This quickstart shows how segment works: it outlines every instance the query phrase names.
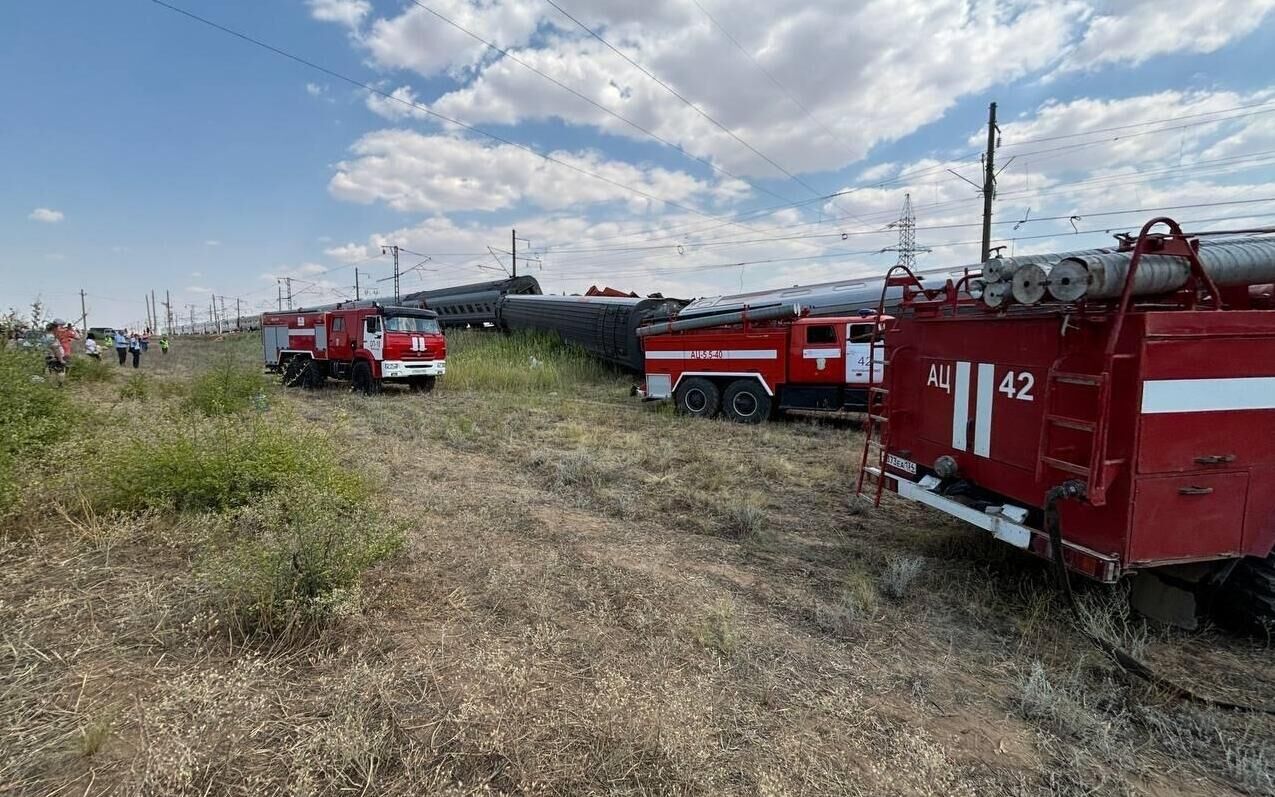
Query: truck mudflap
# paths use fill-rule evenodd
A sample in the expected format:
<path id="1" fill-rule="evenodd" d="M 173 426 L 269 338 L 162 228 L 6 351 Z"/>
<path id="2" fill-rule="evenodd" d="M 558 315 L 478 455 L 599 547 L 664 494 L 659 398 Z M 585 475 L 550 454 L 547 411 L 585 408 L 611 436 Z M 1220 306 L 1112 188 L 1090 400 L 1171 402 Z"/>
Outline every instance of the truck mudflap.
<path id="1" fill-rule="evenodd" d="M 902 498 L 925 505 L 990 532 L 994 538 L 1046 559 L 1052 558 L 1052 547 L 1047 532 L 1024 524 L 1030 510 L 1009 503 L 980 510 L 935 492 L 942 480 L 933 475 L 925 475 L 915 480 L 899 474 L 886 472 L 884 476 L 887 485 Z M 1111 584 L 1119 580 L 1121 573 L 1119 557 L 1096 551 L 1085 546 L 1064 540 L 1063 545 L 1064 559 L 1070 569 L 1101 582 Z M 878 479 L 883 475 L 877 467 L 869 467 L 871 474 Z"/>

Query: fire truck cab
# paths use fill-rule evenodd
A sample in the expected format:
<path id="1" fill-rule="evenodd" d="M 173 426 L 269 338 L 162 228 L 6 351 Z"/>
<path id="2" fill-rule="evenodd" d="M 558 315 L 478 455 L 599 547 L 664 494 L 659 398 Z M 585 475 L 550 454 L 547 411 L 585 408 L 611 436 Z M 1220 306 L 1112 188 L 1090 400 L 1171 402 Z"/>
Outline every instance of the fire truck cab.
<path id="1" fill-rule="evenodd" d="M 417 391 L 429 392 L 446 369 L 446 343 L 435 312 L 418 308 L 381 305 L 375 302 L 346 302 L 325 307 L 263 314 L 262 320 L 265 366 L 281 373 L 285 385 L 317 388 L 329 378 L 348 380 L 354 390 L 365 393 L 376 393 L 386 381 L 404 384 Z"/>
<path id="2" fill-rule="evenodd" d="M 718 325 L 679 329 L 679 324 L 712 323 L 713 318 L 677 320 L 652 326 L 643 337 L 646 381 L 639 393 L 646 399 L 673 399 L 679 413 L 711 418 L 720 412 L 736 422 L 758 423 L 783 410 L 860 411 L 866 407 L 868 383 L 882 379 L 880 358 L 871 368 L 873 339 L 880 334 L 881 322 L 876 313 L 857 316 L 802 318 L 803 309 L 794 306 L 787 315 L 795 317 L 753 321 L 745 315 L 738 323 L 731 323 L 732 313 Z"/>

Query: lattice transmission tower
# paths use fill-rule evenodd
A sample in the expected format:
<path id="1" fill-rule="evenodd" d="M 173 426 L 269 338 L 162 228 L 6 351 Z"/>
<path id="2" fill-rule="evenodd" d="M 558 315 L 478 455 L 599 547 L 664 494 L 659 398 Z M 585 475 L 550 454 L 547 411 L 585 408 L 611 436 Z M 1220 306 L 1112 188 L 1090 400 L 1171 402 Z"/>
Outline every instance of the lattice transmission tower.
<path id="1" fill-rule="evenodd" d="M 887 226 L 897 228 L 899 235 L 899 244 L 894 247 L 888 247 L 881 251 L 893 251 L 899 254 L 898 264 L 905 266 L 910 269 L 915 269 L 916 255 L 923 252 L 931 252 L 929 248 L 918 246 L 916 242 L 916 225 L 915 214 L 911 202 L 910 193 L 906 193 L 901 218 Z"/>

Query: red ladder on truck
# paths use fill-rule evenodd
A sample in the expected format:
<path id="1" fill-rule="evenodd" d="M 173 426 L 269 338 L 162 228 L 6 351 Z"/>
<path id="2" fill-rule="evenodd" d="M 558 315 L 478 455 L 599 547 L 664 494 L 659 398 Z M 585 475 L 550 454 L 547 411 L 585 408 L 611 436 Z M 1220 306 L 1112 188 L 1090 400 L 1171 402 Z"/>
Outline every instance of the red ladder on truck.
<path id="1" fill-rule="evenodd" d="M 873 336 L 869 351 L 869 376 L 866 421 L 864 425 L 865 438 L 856 485 L 856 497 L 864 494 L 866 484 L 873 488 L 873 505 L 878 507 L 885 484 L 885 467 L 889 437 L 889 382 L 891 371 L 889 363 L 884 357 L 884 335 L 890 331 L 886 328 L 879 334 Z M 887 272 L 877 310 L 877 318 L 884 318 L 887 295 L 891 287 L 902 287 L 905 291 L 913 289 L 926 293 L 919 278 L 906 266 L 896 265 Z M 879 361 L 882 368 L 878 371 L 876 365 Z M 882 376 L 878 382 L 878 372 Z"/>
<path id="2" fill-rule="evenodd" d="M 1120 299 L 1109 327 L 1101 368 L 1098 373 L 1082 373 L 1063 370 L 1061 357 L 1053 363 L 1047 376 L 1044 398 L 1045 412 L 1037 454 L 1036 479 L 1041 479 L 1047 467 L 1081 478 L 1086 484 L 1086 500 L 1093 506 L 1105 506 L 1107 491 L 1127 460 L 1108 457 L 1108 430 L 1111 414 L 1110 402 L 1113 373 L 1118 362 L 1132 359 L 1132 354 L 1116 352 L 1131 300 L 1135 274 L 1145 254 L 1182 257 L 1189 262 L 1192 277 L 1182 289 L 1182 298 L 1193 306 L 1200 286 L 1206 289 L 1215 310 L 1222 310 L 1221 301 L 1215 284 L 1202 267 L 1190 238 L 1183 234 L 1178 224 L 1169 218 L 1156 218 L 1144 224 L 1134 244 Z M 1096 391 L 1092 417 L 1076 418 L 1060 414 L 1057 410 L 1058 386 L 1062 384 L 1089 387 Z M 1077 462 L 1054 454 L 1054 433 L 1057 429 L 1067 429 L 1090 437 L 1089 456 L 1085 462 Z M 1150 229 L 1161 223 L 1169 228 L 1169 234 L 1152 233 Z"/>

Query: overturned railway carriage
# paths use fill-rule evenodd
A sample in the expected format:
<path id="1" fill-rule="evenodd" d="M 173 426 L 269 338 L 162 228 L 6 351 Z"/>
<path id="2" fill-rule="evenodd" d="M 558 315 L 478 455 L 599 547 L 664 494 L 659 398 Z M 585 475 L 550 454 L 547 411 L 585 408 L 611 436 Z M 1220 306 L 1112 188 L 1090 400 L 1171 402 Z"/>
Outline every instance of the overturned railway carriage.
<path id="1" fill-rule="evenodd" d="M 653 322 L 667 319 L 685 303 L 674 299 L 532 295 L 506 295 L 499 304 L 499 326 L 506 331 L 529 330 L 556 334 L 563 342 L 576 345 L 605 361 L 634 372 L 641 372 L 644 366 L 643 351 L 637 336 L 637 328 Z"/>
<path id="2" fill-rule="evenodd" d="M 1235 249 L 1201 246 L 1172 225 L 1167 236 L 1149 231 L 1114 258 L 1102 255 L 1104 271 L 1064 268 L 1094 294 L 1072 290 L 1073 301 L 1004 306 L 998 312 L 951 284 L 944 291 L 924 291 L 907 273 L 892 272 L 891 283 L 907 291 L 901 316 L 883 336 L 887 368 L 873 398 L 859 489 L 872 484 L 878 501 L 882 488 L 982 527 L 1000 539 L 1108 584 L 1133 573 L 1135 605 L 1147 613 L 1190 626 L 1195 616 L 1182 616 L 1196 595 L 1208 592 L 1234 619 L 1247 622 L 1275 620 L 1275 311 L 1250 309 L 1248 282 L 1275 279 L 1275 239 L 1254 238 Z M 1065 264 L 1092 262 L 1093 254 L 1061 259 L 1046 276 Z M 1119 266 L 1119 288 L 1110 290 L 1103 281 Z M 1174 280 L 1150 279 L 1172 271 Z"/>
<path id="3" fill-rule="evenodd" d="M 404 304 L 426 308 L 438 313 L 439 323 L 445 327 L 496 325 L 500 301 L 507 295 L 541 295 L 541 287 L 534 276 L 521 276 L 500 280 L 462 285 L 417 292 L 401 297 Z"/>

